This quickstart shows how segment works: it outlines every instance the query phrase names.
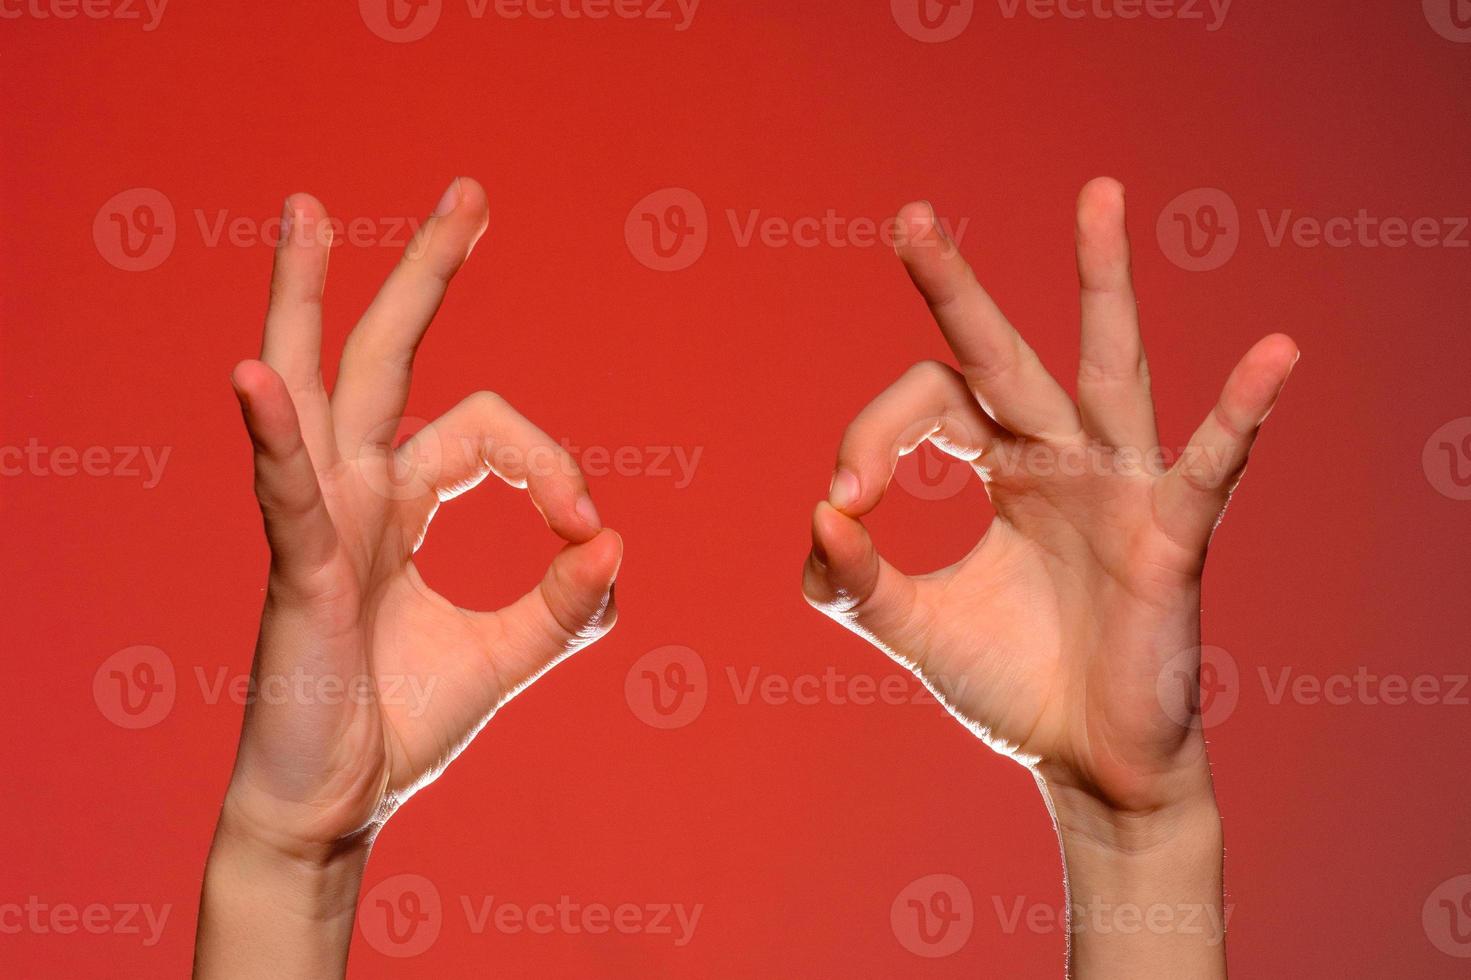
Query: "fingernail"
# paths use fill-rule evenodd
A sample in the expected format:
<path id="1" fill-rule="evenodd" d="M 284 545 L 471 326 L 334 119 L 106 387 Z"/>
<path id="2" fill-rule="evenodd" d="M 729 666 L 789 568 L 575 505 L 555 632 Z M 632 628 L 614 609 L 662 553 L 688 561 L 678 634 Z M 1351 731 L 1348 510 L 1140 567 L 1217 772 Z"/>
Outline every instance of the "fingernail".
<path id="1" fill-rule="evenodd" d="M 575 508 L 576 512 L 586 524 L 596 529 L 601 529 L 602 525 L 597 510 L 590 497 L 584 493 L 578 500 Z"/>
<path id="2" fill-rule="evenodd" d="M 857 476 L 848 469 L 839 469 L 833 477 L 829 492 L 829 502 L 835 509 L 842 510 L 856 502 L 860 494 L 860 484 Z"/>
<path id="3" fill-rule="evenodd" d="M 293 214 L 289 197 L 284 202 L 281 223 L 280 241 L 283 243 L 288 240 L 293 226 Z"/>
<path id="4" fill-rule="evenodd" d="M 444 216 L 454 210 L 458 203 L 460 194 L 459 188 L 460 178 L 456 177 L 447 188 L 430 216 Z"/>

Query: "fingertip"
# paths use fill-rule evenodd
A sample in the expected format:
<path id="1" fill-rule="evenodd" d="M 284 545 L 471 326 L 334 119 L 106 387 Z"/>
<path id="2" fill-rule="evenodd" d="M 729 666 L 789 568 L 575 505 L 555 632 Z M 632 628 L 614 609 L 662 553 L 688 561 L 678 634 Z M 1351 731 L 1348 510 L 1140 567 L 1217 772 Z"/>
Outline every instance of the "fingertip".
<path id="1" fill-rule="evenodd" d="M 834 509 L 845 512 L 851 509 L 860 500 L 862 489 L 860 478 L 855 471 L 847 467 L 841 467 L 835 471 L 830 486 L 827 501 Z"/>
<path id="2" fill-rule="evenodd" d="M 601 530 L 603 526 L 596 507 L 589 494 L 584 491 L 578 498 L 574 508 L 577 515 L 587 528 L 595 533 Z"/>
<path id="3" fill-rule="evenodd" d="M 1107 176 L 1099 176 L 1088 181 L 1080 191 L 1078 201 L 1080 210 L 1098 210 L 1115 213 L 1123 208 L 1125 201 L 1125 187 L 1118 179 Z"/>
<path id="4" fill-rule="evenodd" d="M 454 177 L 430 217 L 418 230 L 406 253 L 409 258 L 417 259 L 425 255 L 438 276 L 447 281 L 459 272 L 488 226 L 488 207 L 485 191 L 477 181 L 467 177 Z"/>
<path id="5" fill-rule="evenodd" d="M 921 199 L 903 205 L 898 212 L 898 219 L 902 222 L 916 226 L 931 225 L 935 219 L 935 212 L 932 204 L 927 200 Z"/>
<path id="6" fill-rule="evenodd" d="M 246 425 L 254 441 L 263 446 L 269 445 L 281 449 L 299 437 L 295 408 L 284 382 L 270 366 L 262 361 L 251 359 L 238 363 L 231 375 L 232 385 L 240 402 Z"/>
<path id="7" fill-rule="evenodd" d="M 557 488 L 539 490 L 534 482 L 528 484 L 533 504 L 542 515 L 549 528 L 566 542 L 573 545 L 585 545 L 594 541 L 605 528 L 589 495 L 585 490 L 572 497 L 574 492 Z"/>
<path id="8" fill-rule="evenodd" d="M 601 553 L 606 555 L 611 566 L 609 574 L 609 580 L 616 579 L 617 575 L 620 570 L 625 548 L 624 541 L 620 534 L 610 528 L 603 528 L 593 540 L 597 545 Z"/>
<path id="9" fill-rule="evenodd" d="M 589 589 L 606 590 L 616 578 L 621 566 L 624 547 L 622 537 L 611 529 L 605 528 L 586 541 L 569 546 L 578 549 L 580 556 L 578 565 L 582 579 L 579 585 Z"/>
<path id="10" fill-rule="evenodd" d="M 1254 390 L 1254 399 L 1260 401 L 1274 401 L 1286 383 L 1300 356 L 1299 348 L 1292 338 L 1284 334 L 1276 333 L 1263 338 L 1251 349 L 1243 360 L 1244 382 L 1249 390 Z"/>
<path id="11" fill-rule="evenodd" d="M 812 517 L 812 527 L 814 539 L 821 538 L 832 524 L 833 518 L 841 515 L 829 502 L 825 500 L 818 502 L 814 509 Z"/>
<path id="12" fill-rule="evenodd" d="M 334 241 L 332 226 L 324 205 L 312 195 L 304 192 L 295 192 L 287 195 L 283 204 L 278 250 L 283 253 L 310 252 L 313 245 L 330 248 Z M 325 264 L 320 268 L 325 274 Z M 325 257 L 319 261 L 325 262 Z"/>
<path id="13" fill-rule="evenodd" d="M 894 235 L 894 246 L 897 254 L 908 262 L 915 254 L 915 248 L 943 238 L 934 207 L 928 200 L 917 200 L 909 203 L 900 208 L 895 220 Z"/>
<path id="14" fill-rule="evenodd" d="M 1264 338 L 1258 343 L 1257 347 L 1264 357 L 1268 358 L 1272 363 L 1282 365 L 1289 371 L 1301 357 L 1301 351 L 1293 338 L 1283 333 L 1274 333 Z"/>
<path id="15" fill-rule="evenodd" d="M 473 178 L 465 176 L 458 176 L 451 182 L 451 192 L 456 195 L 455 203 L 444 216 L 454 218 L 457 223 L 462 222 L 470 227 L 473 245 L 488 227 L 488 196 L 483 186 Z"/>
<path id="16" fill-rule="evenodd" d="M 868 551 L 867 536 L 862 523 L 835 508 L 827 500 L 818 504 L 814 512 L 813 521 L 814 548 L 823 564 L 836 568 L 847 567 L 862 559 Z"/>
<path id="17" fill-rule="evenodd" d="M 245 403 L 257 399 L 269 389 L 275 373 L 267 364 L 257 359 L 247 359 L 240 362 L 233 368 L 230 376 L 232 385 L 237 395 Z"/>
<path id="18" fill-rule="evenodd" d="M 813 551 L 804 570 L 803 593 L 810 604 L 830 615 L 847 614 L 868 600 L 876 588 L 881 564 L 862 523 L 821 502 L 813 513 Z"/>
<path id="19" fill-rule="evenodd" d="M 284 205 L 291 215 L 315 219 L 324 219 L 327 215 L 326 208 L 319 199 L 307 192 L 292 192 L 285 197 Z"/>
<path id="20" fill-rule="evenodd" d="M 1285 334 L 1273 334 L 1257 342 L 1242 359 L 1228 379 L 1221 396 L 1221 405 L 1240 427 L 1256 428 L 1265 422 L 1275 406 L 1299 357 L 1299 351 L 1295 342 Z"/>
<path id="21" fill-rule="evenodd" d="M 1125 193 L 1122 183 L 1112 177 L 1098 177 L 1088 182 L 1080 191 L 1077 203 L 1077 225 L 1080 236 L 1087 237 L 1110 233 L 1124 225 Z"/>
<path id="22" fill-rule="evenodd" d="M 483 186 L 474 178 L 466 176 L 458 177 L 460 192 L 460 206 L 473 213 L 484 215 L 488 210 L 488 196 Z"/>

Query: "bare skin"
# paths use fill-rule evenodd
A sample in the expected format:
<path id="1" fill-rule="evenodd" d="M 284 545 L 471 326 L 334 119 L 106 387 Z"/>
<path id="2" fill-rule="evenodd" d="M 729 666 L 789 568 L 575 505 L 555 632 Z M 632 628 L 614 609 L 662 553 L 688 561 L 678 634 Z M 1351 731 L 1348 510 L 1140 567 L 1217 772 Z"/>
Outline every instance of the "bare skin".
<path id="1" fill-rule="evenodd" d="M 557 661 L 603 636 L 617 619 L 611 592 L 623 550 L 620 538 L 602 525 L 581 475 L 563 449 L 493 393 L 474 394 L 400 446 L 395 440 L 408 393 L 414 353 L 457 271 L 488 224 L 485 193 L 473 180 L 455 179 L 348 339 L 330 397 L 320 371 L 321 312 L 330 241 L 324 208 L 301 193 L 287 200 L 288 227 L 277 250 L 261 359 L 237 365 L 232 378 L 254 448 L 256 488 L 272 553 L 268 585 L 252 676 L 262 694 L 247 709 L 237 757 L 206 872 L 194 962 L 197 977 L 318 977 L 344 974 L 361 876 L 373 839 L 398 806 L 441 773 L 504 702 Z M 567 542 L 538 586 L 510 606 L 490 613 L 458 608 L 427 586 L 412 559 L 438 506 L 493 473 L 528 493 L 552 530 Z"/>
<path id="2" fill-rule="evenodd" d="M 804 571 L 804 592 L 812 604 L 912 669 L 987 743 L 1032 769 L 1055 817 L 1074 906 L 1171 905 L 1180 924 L 1191 907 L 1205 920 L 1221 915 L 1221 834 L 1198 711 L 1201 575 L 1210 538 L 1246 465 L 1248 452 L 1299 354 L 1285 335 L 1267 336 L 1243 357 L 1187 449 L 1172 466 L 1163 466 L 1131 278 L 1122 186 L 1102 178 L 1083 188 L 1076 221 L 1083 328 L 1077 402 L 1067 395 L 997 308 L 922 202 L 901 210 L 899 256 L 959 361 L 959 370 L 934 361 L 917 364 L 859 414 L 843 437 L 830 494 L 813 515 L 813 549 Z M 961 562 L 932 574 L 908 577 L 882 559 L 860 520 L 879 504 L 899 458 L 926 440 L 977 467 L 997 514 L 982 538 Z M 1224 937 L 1180 927 L 1106 932 L 1074 921 L 1070 957 L 1073 976 L 1225 976 Z M 1183 664 L 1189 684 L 1161 683 L 1162 674 Z"/>

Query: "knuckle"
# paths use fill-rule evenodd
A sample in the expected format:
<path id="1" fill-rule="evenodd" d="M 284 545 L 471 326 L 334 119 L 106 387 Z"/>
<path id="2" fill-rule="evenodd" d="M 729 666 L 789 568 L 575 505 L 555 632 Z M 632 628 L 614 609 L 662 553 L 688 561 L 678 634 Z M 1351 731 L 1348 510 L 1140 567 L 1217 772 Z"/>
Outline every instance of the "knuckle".
<path id="1" fill-rule="evenodd" d="M 1078 379 L 1080 384 L 1093 385 L 1104 385 L 1117 384 L 1137 380 L 1140 375 L 1136 367 L 1112 365 L 1094 358 L 1084 358 L 1079 361 Z"/>
<path id="2" fill-rule="evenodd" d="M 509 403 L 498 393 L 487 390 L 482 390 L 474 393 L 466 399 L 468 406 L 476 413 L 483 416 L 497 416 L 506 412 L 510 407 Z"/>
<path id="3" fill-rule="evenodd" d="M 945 384 L 952 380 L 955 375 L 954 369 L 940 361 L 933 359 L 928 359 L 917 362 L 906 371 L 906 376 L 927 386 L 937 386 Z"/>
<path id="4" fill-rule="evenodd" d="M 984 353 L 980 363 L 967 366 L 964 376 L 969 386 L 973 389 L 985 386 L 1017 371 L 1022 362 L 1022 356 L 1015 345 L 1002 344 Z"/>

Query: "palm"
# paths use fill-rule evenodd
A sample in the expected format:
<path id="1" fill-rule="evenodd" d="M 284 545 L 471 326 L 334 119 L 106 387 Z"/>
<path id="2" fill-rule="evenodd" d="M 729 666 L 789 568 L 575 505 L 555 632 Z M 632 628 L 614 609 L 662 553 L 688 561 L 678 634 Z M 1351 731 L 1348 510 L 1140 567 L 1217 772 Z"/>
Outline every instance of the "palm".
<path id="1" fill-rule="evenodd" d="M 1199 576 L 1211 531 L 1245 462 L 1246 449 L 1296 355 L 1286 338 L 1268 338 L 1248 355 L 1180 464 L 1165 473 L 1152 453 L 1158 444 L 1128 277 L 1121 202 L 1107 182 L 1097 182 L 1080 199 L 1079 265 L 1084 279 L 1084 355 L 1076 406 L 1047 373 L 941 238 L 924 238 L 928 212 L 908 211 L 910 224 L 923 230 L 900 251 L 962 363 L 961 373 L 932 361 L 919 364 L 863 411 L 845 434 L 830 504 L 820 505 L 814 519 L 815 555 L 805 587 L 810 601 L 914 669 L 953 711 L 994 747 L 1031 766 L 1062 771 L 1109 797 L 1144 806 L 1150 782 L 1186 748 L 1204 750 L 1191 740 L 1193 701 L 1183 689 L 1160 689 L 1161 669 L 1198 649 Z M 878 504 L 898 457 L 927 439 L 973 464 L 985 482 L 997 515 L 981 540 L 961 562 L 928 576 L 906 577 L 880 559 L 858 518 Z"/>
<path id="2" fill-rule="evenodd" d="M 580 474 L 564 450 L 494 394 L 478 393 L 397 446 L 398 418 L 407 396 L 409 362 L 447 283 L 484 227 L 484 194 L 469 181 L 460 181 L 458 205 L 427 224 L 349 340 L 330 401 L 322 387 L 318 362 L 320 325 L 315 312 L 326 262 L 325 244 L 287 240 L 279 250 L 263 360 L 238 366 L 234 378 L 256 449 L 257 485 L 272 551 L 272 573 L 254 671 L 260 691 L 281 675 L 305 681 L 304 695 L 256 701 L 248 713 L 237 771 L 250 777 L 237 805 L 264 809 L 261 820 L 290 826 L 297 838 L 328 841 L 375 830 L 397 805 L 441 772 L 506 699 L 562 657 L 596 640 L 612 626 L 611 585 L 622 549 L 616 535 L 602 529 Z M 426 585 L 412 560 L 440 503 L 470 489 L 490 473 L 527 490 L 552 529 L 568 542 L 539 586 L 504 610 L 481 612 L 457 608 Z M 324 217 L 315 201 L 297 196 L 298 220 Z"/>
<path id="3" fill-rule="evenodd" d="M 1151 478 L 1091 474 L 1040 481 L 999 476 L 987 485 L 999 514 L 975 549 L 956 566 L 917 582 L 922 629 L 899 644 L 917 644 L 907 658 L 923 665 L 926 679 L 951 698 L 960 715 L 984 727 L 991 744 L 1028 761 L 1052 758 L 1113 785 L 1177 742 L 1184 731 L 1161 709 L 1156 683 L 1162 661 L 1139 651 L 1183 651 L 1195 646 L 1193 607 L 1194 556 L 1172 543 L 1153 521 Z M 1106 454 L 1091 454 L 1101 470 L 1108 468 Z"/>

